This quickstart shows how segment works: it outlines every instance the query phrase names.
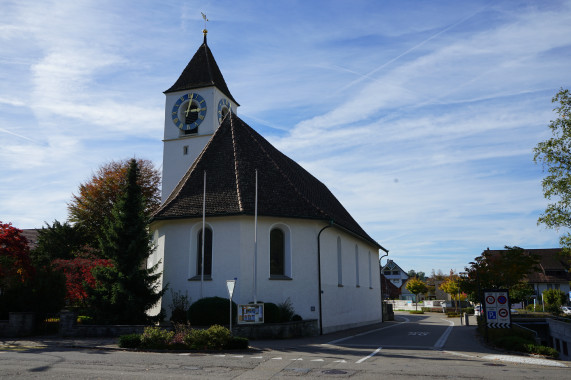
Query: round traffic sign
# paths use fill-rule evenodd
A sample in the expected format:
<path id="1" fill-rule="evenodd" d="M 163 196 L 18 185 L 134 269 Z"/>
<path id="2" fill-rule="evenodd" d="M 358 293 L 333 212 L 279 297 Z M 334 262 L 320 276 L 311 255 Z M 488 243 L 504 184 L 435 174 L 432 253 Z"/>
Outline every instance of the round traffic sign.
<path id="1" fill-rule="evenodd" d="M 508 316 L 508 311 L 509 310 L 501 308 L 503 309 L 499 309 L 498 314 L 500 317 L 504 318 Z"/>
<path id="2" fill-rule="evenodd" d="M 486 302 L 489 304 L 494 304 L 495 302 L 496 301 L 494 296 L 490 295 L 486 297 Z"/>
<path id="3" fill-rule="evenodd" d="M 507 301 L 507 297 L 503 295 L 502 295 L 497 298 L 497 299 L 500 304 L 505 304 Z"/>

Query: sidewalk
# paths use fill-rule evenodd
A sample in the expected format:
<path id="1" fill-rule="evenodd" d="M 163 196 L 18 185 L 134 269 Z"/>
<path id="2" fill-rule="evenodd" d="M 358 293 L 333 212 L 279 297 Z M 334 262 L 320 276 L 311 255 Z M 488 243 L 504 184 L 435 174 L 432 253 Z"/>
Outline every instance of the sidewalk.
<path id="1" fill-rule="evenodd" d="M 10 338 L 0 337 L 0 347 L 9 347 L 13 349 L 35 349 L 51 347 L 55 348 L 59 347 L 72 348 L 84 348 L 110 350 L 124 350 L 118 346 L 119 337 L 100 337 L 96 338 L 86 337 L 60 337 L 56 335 L 50 336 L 39 336 L 16 338 Z M 289 339 L 263 340 L 250 340 L 249 344 L 252 349 L 263 350 L 277 350 L 324 344 L 331 341 L 350 335 L 358 334 L 369 330 L 373 330 L 390 323 L 399 323 L 397 322 L 385 322 L 358 328 L 327 334 L 320 336 Z"/>

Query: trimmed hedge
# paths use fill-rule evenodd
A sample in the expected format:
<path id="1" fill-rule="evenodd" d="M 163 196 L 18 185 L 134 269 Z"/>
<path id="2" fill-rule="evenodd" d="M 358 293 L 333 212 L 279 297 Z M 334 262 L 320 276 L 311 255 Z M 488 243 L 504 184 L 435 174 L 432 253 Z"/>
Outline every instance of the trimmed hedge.
<path id="1" fill-rule="evenodd" d="M 192 325 L 199 326 L 225 325 L 229 325 L 229 300 L 221 297 L 206 297 L 208 298 L 203 298 L 193 303 L 189 309 L 189 318 Z M 237 307 L 236 303 L 232 302 L 232 317 L 233 323 L 236 323 L 237 315 Z"/>
<path id="2" fill-rule="evenodd" d="M 192 329 L 187 326 L 179 325 L 176 331 L 170 331 L 156 327 L 147 327 L 142 334 L 132 334 L 124 335 L 119 338 L 119 346 L 123 348 L 133 348 L 179 350 L 211 350 L 234 349 L 248 349 L 248 339 L 241 337 L 233 337 L 227 328 L 217 325 L 213 325 L 208 330 L 198 329 Z"/>

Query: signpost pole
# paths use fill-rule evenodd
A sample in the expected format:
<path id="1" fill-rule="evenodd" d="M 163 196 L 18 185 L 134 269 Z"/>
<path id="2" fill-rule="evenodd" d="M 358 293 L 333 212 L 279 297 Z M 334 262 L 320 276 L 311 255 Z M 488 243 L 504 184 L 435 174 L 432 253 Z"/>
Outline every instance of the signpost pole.
<path id="1" fill-rule="evenodd" d="M 229 295 L 229 328 L 231 334 L 232 332 L 232 297 L 236 281 L 237 280 L 227 280 L 226 282 Z"/>

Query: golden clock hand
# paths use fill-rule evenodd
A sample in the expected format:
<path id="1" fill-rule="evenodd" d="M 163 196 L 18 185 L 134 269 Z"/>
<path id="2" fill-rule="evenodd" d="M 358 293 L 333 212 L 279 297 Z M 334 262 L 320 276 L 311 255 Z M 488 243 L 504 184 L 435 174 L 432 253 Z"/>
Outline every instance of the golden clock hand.
<path id="1" fill-rule="evenodd" d="M 192 102 L 190 102 L 189 101 L 188 106 L 185 112 L 185 116 L 188 116 L 188 113 L 193 111 L 191 111 Z"/>

